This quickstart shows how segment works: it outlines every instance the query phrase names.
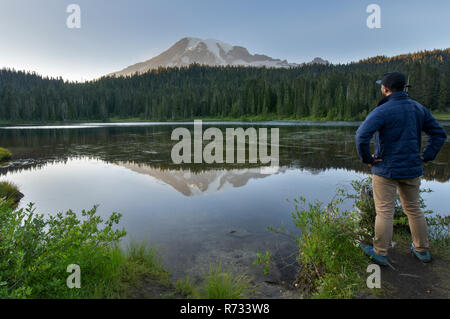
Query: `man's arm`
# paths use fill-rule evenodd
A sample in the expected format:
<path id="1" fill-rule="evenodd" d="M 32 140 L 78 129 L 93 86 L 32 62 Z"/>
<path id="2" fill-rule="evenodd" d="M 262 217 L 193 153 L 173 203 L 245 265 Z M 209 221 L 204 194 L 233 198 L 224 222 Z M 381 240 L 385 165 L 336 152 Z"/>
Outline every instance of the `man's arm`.
<path id="1" fill-rule="evenodd" d="M 362 161 L 367 164 L 371 165 L 376 161 L 373 157 L 370 152 L 370 141 L 372 138 L 374 133 L 380 129 L 383 126 L 384 122 L 381 115 L 379 109 L 374 109 L 376 110 L 372 111 L 358 129 L 356 133 L 356 146 L 358 154 Z"/>
<path id="2" fill-rule="evenodd" d="M 447 138 L 447 135 L 445 131 L 439 124 L 429 110 L 424 107 L 425 111 L 425 114 L 423 130 L 428 136 L 427 144 L 423 152 L 422 157 L 423 161 L 425 162 L 434 160 L 437 155 L 442 147 Z"/>

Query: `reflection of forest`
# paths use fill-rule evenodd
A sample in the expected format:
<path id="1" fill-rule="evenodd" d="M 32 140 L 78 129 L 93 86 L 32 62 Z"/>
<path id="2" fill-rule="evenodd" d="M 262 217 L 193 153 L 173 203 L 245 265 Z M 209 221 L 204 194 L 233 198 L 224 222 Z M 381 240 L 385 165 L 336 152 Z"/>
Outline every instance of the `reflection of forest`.
<path id="1" fill-rule="evenodd" d="M 129 162 L 166 170 L 175 170 L 206 171 L 212 169 L 232 169 L 249 168 L 261 166 L 257 164 L 189 164 L 177 165 L 172 163 L 170 156 L 171 149 L 175 142 L 170 140 L 171 131 L 175 126 L 144 126 L 142 127 L 117 127 L 57 129 L 0 130 L 0 146 L 9 148 L 14 153 L 14 161 L 8 166 L 0 168 L 0 173 L 37 167 L 53 161 L 64 161 L 73 157 L 86 157 L 97 158 L 111 163 L 124 162 Z M 356 153 L 354 142 L 354 134 L 357 126 L 280 126 L 280 166 L 304 169 L 313 172 L 320 172 L 327 169 L 338 168 L 368 173 L 369 169 L 361 163 Z M 425 179 L 445 182 L 450 179 L 450 143 L 447 141 L 437 159 L 432 163 L 426 165 Z"/>

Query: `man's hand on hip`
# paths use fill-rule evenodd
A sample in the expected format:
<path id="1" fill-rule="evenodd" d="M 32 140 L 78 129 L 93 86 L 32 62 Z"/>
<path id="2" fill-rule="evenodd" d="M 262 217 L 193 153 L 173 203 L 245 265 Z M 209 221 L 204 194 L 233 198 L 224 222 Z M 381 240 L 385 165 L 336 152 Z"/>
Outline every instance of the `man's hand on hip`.
<path id="1" fill-rule="evenodd" d="M 375 158 L 375 156 L 373 155 L 371 156 L 374 158 L 374 162 L 370 164 L 367 165 L 371 168 L 376 164 L 376 163 L 384 161 L 381 159 Z"/>

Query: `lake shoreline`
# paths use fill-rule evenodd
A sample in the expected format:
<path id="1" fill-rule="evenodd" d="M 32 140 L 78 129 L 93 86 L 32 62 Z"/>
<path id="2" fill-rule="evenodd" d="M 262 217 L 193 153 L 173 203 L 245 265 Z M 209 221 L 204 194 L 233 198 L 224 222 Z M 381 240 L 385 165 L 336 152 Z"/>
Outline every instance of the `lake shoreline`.
<path id="1" fill-rule="evenodd" d="M 219 118 L 197 117 L 199 118 L 185 119 L 164 120 L 154 121 L 145 119 L 133 118 L 111 118 L 107 121 L 99 120 L 88 120 L 66 121 L 49 121 L 43 122 L 31 121 L 9 122 L 11 121 L 0 121 L 0 127 L 21 126 L 43 126 L 85 124 L 114 124 L 137 123 L 159 123 L 163 124 L 192 122 L 195 120 L 201 120 L 205 123 L 219 123 L 217 122 L 230 123 L 234 122 L 237 123 L 279 123 L 294 124 L 299 123 L 310 124 L 308 123 L 317 124 L 322 124 L 326 123 L 347 125 L 350 124 L 362 123 L 362 120 L 332 120 L 324 118 L 319 119 L 315 118 L 294 119 L 288 118 L 273 118 L 253 117 L 231 118 Z M 434 114 L 437 120 L 450 125 L 450 114 Z"/>

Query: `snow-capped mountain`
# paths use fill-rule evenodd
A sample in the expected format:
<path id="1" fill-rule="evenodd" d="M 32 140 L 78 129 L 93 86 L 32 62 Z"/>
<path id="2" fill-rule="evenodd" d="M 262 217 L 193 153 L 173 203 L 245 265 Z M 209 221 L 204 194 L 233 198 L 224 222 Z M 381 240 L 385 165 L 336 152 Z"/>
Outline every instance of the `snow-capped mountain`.
<path id="1" fill-rule="evenodd" d="M 218 66 L 234 65 L 245 66 L 285 68 L 300 66 L 295 63 L 290 63 L 285 60 L 275 59 L 265 55 L 255 54 L 250 54 L 247 49 L 241 46 L 235 46 L 213 39 L 183 38 L 161 54 L 147 61 L 130 66 L 120 71 L 109 74 L 111 76 L 128 76 L 137 73 L 144 73 L 150 70 L 160 67 L 176 67 L 187 66 L 191 64 L 196 63 L 203 65 Z M 329 63 L 317 57 L 312 63 Z"/>

